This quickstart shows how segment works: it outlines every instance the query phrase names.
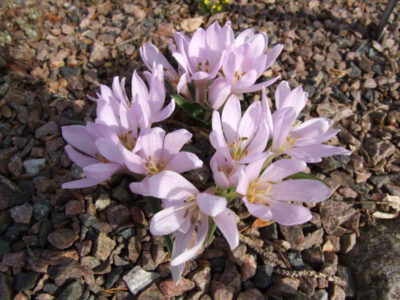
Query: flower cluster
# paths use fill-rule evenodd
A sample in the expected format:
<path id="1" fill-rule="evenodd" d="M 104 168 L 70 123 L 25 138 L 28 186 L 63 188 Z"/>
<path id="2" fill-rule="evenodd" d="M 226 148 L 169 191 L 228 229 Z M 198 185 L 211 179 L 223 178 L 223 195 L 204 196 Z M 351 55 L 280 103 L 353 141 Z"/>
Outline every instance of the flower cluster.
<path id="1" fill-rule="evenodd" d="M 63 188 L 82 188 L 102 183 L 118 171 L 134 175 L 138 180 L 130 184 L 131 192 L 145 196 L 159 198 L 162 202 L 162 210 L 155 213 L 151 220 L 150 230 L 153 235 L 171 235 L 174 240 L 171 261 L 171 272 L 174 279 L 179 280 L 186 262 L 195 256 L 217 227 L 226 239 L 231 249 L 238 247 L 239 239 L 237 224 L 239 218 L 232 209 L 232 199 L 240 199 L 251 215 L 264 221 L 275 221 L 283 225 L 303 224 L 311 219 L 311 211 L 300 203 L 325 201 L 332 191 L 321 182 L 303 174 L 309 163 L 319 162 L 323 157 L 350 154 L 348 150 L 339 147 L 323 144 L 337 134 L 338 130 L 332 129 L 332 121 L 324 118 L 314 118 L 303 122 L 298 118 L 307 101 L 307 95 L 300 86 L 292 89 L 286 81 L 280 82 L 275 93 L 275 109 L 273 113 L 265 89 L 276 81 L 278 77 L 259 82 L 260 78 L 274 62 L 282 50 L 282 44 L 269 49 L 267 34 L 248 29 L 235 36 L 229 22 L 223 27 L 214 22 L 209 28 L 196 30 L 191 38 L 181 33 L 176 33 L 170 45 L 171 52 L 177 63 L 176 69 L 153 44 L 147 43 L 140 49 L 141 56 L 149 71 L 144 73 L 147 85 L 135 71 L 132 77 L 130 98 L 125 89 L 125 79 L 114 78 L 111 88 L 101 85 L 97 98 L 92 98 L 97 104 L 97 118 L 84 126 L 72 125 L 63 128 L 63 135 L 68 144 L 65 149 L 71 160 L 84 170 L 85 178 L 63 184 Z M 166 134 L 164 129 L 152 125 L 167 119 L 176 107 L 173 99 L 165 106 L 166 90 L 164 83 L 164 73 L 168 84 L 187 101 L 213 109 L 211 123 L 210 143 L 216 150 L 210 161 L 214 184 L 204 191 L 200 191 L 181 174 L 202 167 L 203 163 L 195 154 L 180 150 L 191 139 L 192 134 L 183 128 Z M 243 113 L 240 100 L 244 93 L 261 91 L 261 101 L 253 101 Z"/>

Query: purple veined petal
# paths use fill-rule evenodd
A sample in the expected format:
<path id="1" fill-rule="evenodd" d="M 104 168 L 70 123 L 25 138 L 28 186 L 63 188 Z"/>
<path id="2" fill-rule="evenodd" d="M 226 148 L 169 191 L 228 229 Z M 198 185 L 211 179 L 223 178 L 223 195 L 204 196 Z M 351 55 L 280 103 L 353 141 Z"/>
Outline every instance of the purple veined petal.
<path id="1" fill-rule="evenodd" d="M 288 135 L 295 120 L 297 116 L 294 109 L 290 107 L 285 107 L 285 108 L 275 111 L 272 116 L 274 127 L 273 138 L 273 142 L 271 150 L 274 151 L 279 151 L 279 148 L 286 144 Z"/>
<path id="2" fill-rule="evenodd" d="M 258 129 L 256 133 L 247 148 L 248 152 L 246 159 L 249 159 L 254 160 L 254 157 L 257 156 L 265 151 L 269 138 L 269 131 L 265 121 L 261 121 L 260 125 L 259 123 Z"/>
<path id="3" fill-rule="evenodd" d="M 264 87 L 262 90 L 262 103 L 263 113 L 265 113 L 265 120 L 269 130 L 269 133 L 272 134 L 273 130 L 273 125 L 272 116 L 268 99 L 266 95 L 266 91 Z M 271 138 L 270 136 L 269 138 Z"/>
<path id="4" fill-rule="evenodd" d="M 152 68 L 154 63 L 159 64 L 161 64 L 166 70 L 166 76 L 172 80 L 176 78 L 178 75 L 174 68 L 172 66 L 167 60 L 164 55 L 160 52 L 158 48 L 153 45 L 154 44 L 147 42 L 149 43 L 146 43 L 139 49 L 140 55 L 145 64 L 147 68 L 151 70 Z"/>
<path id="5" fill-rule="evenodd" d="M 193 225 L 186 233 L 184 233 L 177 231 L 175 234 L 175 240 L 174 242 L 172 254 L 172 258 L 178 257 L 179 256 L 185 252 L 191 240 L 194 229 Z M 174 280 L 174 281 L 178 282 L 184 270 L 185 265 L 185 261 L 184 263 L 174 266 L 170 266 L 171 274 Z"/>
<path id="6" fill-rule="evenodd" d="M 206 49 L 206 41 L 205 30 L 202 28 L 198 28 L 194 33 L 189 43 L 188 50 L 188 55 L 190 58 L 195 57 L 199 57 L 201 60 L 204 49 Z"/>
<path id="7" fill-rule="evenodd" d="M 321 157 L 326 157 L 337 155 L 350 155 L 352 152 L 344 148 L 330 145 L 320 144 L 315 145 L 311 145 L 293 148 L 285 152 L 289 155 L 296 158 L 310 162 L 309 159 L 313 160 L 314 163 L 317 158 L 319 162 Z"/>
<path id="8" fill-rule="evenodd" d="M 216 21 L 208 27 L 205 31 L 205 33 L 206 43 L 210 50 L 217 51 L 217 50 L 221 50 L 222 51 L 225 47 L 225 41 L 222 35 L 223 35 L 222 29 L 218 22 Z"/>
<path id="9" fill-rule="evenodd" d="M 225 155 L 227 151 L 229 156 L 229 151 L 228 146 L 224 137 L 224 135 L 222 127 L 220 114 L 216 111 L 213 111 L 212 118 L 212 131 L 210 134 L 210 141 L 213 147 L 217 150 L 221 150 L 224 155 Z"/>
<path id="10" fill-rule="evenodd" d="M 122 104 L 127 105 L 127 101 L 128 101 L 125 90 L 125 78 L 122 78 L 120 82 L 118 75 L 115 77 L 114 78 L 112 84 L 112 90 L 114 97 L 118 102 Z"/>
<path id="11" fill-rule="evenodd" d="M 313 138 L 307 138 L 296 140 L 295 145 L 295 147 L 299 147 L 312 145 L 324 143 L 325 142 L 336 136 L 340 131 L 340 130 L 333 129 L 329 129 L 324 133 L 320 135 Z"/>
<path id="12" fill-rule="evenodd" d="M 198 158 L 194 153 L 186 152 L 183 151 L 176 154 L 167 164 L 164 169 L 174 171 L 178 173 L 181 173 L 201 168 L 203 165 L 203 161 Z"/>
<path id="13" fill-rule="evenodd" d="M 147 170 L 144 166 L 145 162 L 143 158 L 136 154 L 135 151 L 130 151 L 124 147 L 125 146 L 120 145 L 119 150 L 119 152 L 123 159 L 125 165 L 128 169 L 130 171 L 137 174 L 146 174 Z"/>
<path id="14" fill-rule="evenodd" d="M 155 128 L 147 129 L 141 133 L 138 139 L 138 142 L 141 146 L 141 150 L 145 158 L 146 159 L 153 158 L 157 163 L 161 156 L 165 135 L 165 131 L 161 128 L 157 127 Z"/>
<path id="15" fill-rule="evenodd" d="M 268 194 L 269 198 L 279 201 L 288 201 L 311 202 L 320 202 L 325 200 L 329 198 L 332 192 L 326 185 L 320 182 L 315 180 L 303 179 L 297 179 L 295 180 L 286 180 L 272 185 L 271 189 Z"/>
<path id="16" fill-rule="evenodd" d="M 238 93 L 250 93 L 258 91 L 271 85 L 277 81 L 280 77 L 280 75 L 278 76 L 263 82 L 256 84 L 250 86 L 236 91 Z"/>
<path id="17" fill-rule="evenodd" d="M 284 107 L 285 105 L 285 101 L 288 97 L 291 91 L 289 83 L 286 81 L 281 81 L 278 86 L 275 92 L 275 97 L 276 109 L 278 110 Z"/>
<path id="18" fill-rule="evenodd" d="M 248 29 L 247 29 L 238 34 L 238 35 L 235 39 L 234 45 L 237 47 L 246 43 L 250 38 L 254 36 L 254 28 L 250 28 Z"/>
<path id="19" fill-rule="evenodd" d="M 267 151 L 265 152 L 263 152 L 253 153 L 242 158 L 238 163 L 242 165 L 251 163 L 262 160 L 265 161 L 265 159 L 271 154 Z"/>
<path id="20" fill-rule="evenodd" d="M 167 160 L 178 153 L 185 144 L 192 138 L 192 134 L 188 131 L 185 129 L 179 129 L 165 135 L 163 147 L 163 154 L 162 152 L 163 159 Z"/>
<path id="21" fill-rule="evenodd" d="M 197 203 L 200 209 L 207 215 L 213 217 L 221 213 L 226 209 L 227 201 L 225 198 L 218 196 L 206 193 L 199 193 L 197 196 Z"/>
<path id="22" fill-rule="evenodd" d="M 72 189 L 85 188 L 89 187 L 94 186 L 102 182 L 102 181 L 95 180 L 93 179 L 84 178 L 82 179 L 76 180 L 68 182 L 62 184 L 62 188 L 65 189 Z"/>
<path id="23" fill-rule="evenodd" d="M 121 165 L 113 163 L 96 163 L 98 164 L 93 164 L 85 167 L 84 166 L 83 171 L 88 179 L 98 180 L 102 182 L 106 180 L 121 169 Z"/>
<path id="24" fill-rule="evenodd" d="M 266 42 L 264 36 L 261 34 L 256 34 L 251 40 L 251 42 L 250 42 L 252 50 L 254 57 L 258 57 L 265 53 L 264 52 L 267 46 L 265 42 Z"/>
<path id="25" fill-rule="evenodd" d="M 191 77 L 193 81 L 194 80 L 203 80 L 210 79 L 210 74 L 207 72 L 202 71 L 198 71 L 198 72 L 193 73 Z"/>
<path id="26" fill-rule="evenodd" d="M 276 91 L 276 96 L 278 96 L 279 100 L 277 103 L 277 109 L 280 110 L 287 107 L 290 107 L 294 109 L 296 113 L 296 115 L 299 115 L 301 111 L 304 107 L 306 105 L 308 94 L 304 92 L 302 87 L 300 86 L 297 87 L 288 93 L 287 94 L 287 89 L 291 90 L 288 86 L 287 82 L 283 83 L 285 84 L 280 84 L 280 89 Z M 284 98 L 283 95 L 287 95 Z"/>
<path id="27" fill-rule="evenodd" d="M 147 101 L 149 98 L 149 93 L 146 85 L 144 82 L 137 73 L 135 70 L 132 76 L 131 87 L 132 97 L 132 101 L 134 101 L 136 99 L 143 99 Z"/>
<path id="28" fill-rule="evenodd" d="M 177 61 L 180 66 L 184 71 L 184 73 L 192 73 L 190 72 L 195 70 L 192 70 L 190 65 L 186 58 L 183 54 L 176 52 L 171 56 L 173 56 L 176 61 Z"/>
<path id="29" fill-rule="evenodd" d="M 208 219 L 207 215 L 203 214 L 201 220 L 200 218 L 199 224 L 197 230 L 196 238 L 195 242 L 193 246 L 174 258 L 170 261 L 171 266 L 176 266 L 181 264 L 189 260 L 195 256 L 197 252 L 201 249 L 206 238 L 208 230 Z"/>
<path id="30" fill-rule="evenodd" d="M 157 123 L 162 121 L 165 120 L 171 116 L 175 109 L 175 101 L 172 99 L 170 103 L 164 108 L 156 115 L 155 116 L 153 120 L 154 123 Z"/>
<path id="31" fill-rule="evenodd" d="M 124 161 L 120 154 L 120 152 L 116 143 L 110 139 L 108 138 L 100 138 L 96 140 L 95 144 L 99 151 L 101 155 L 111 162 L 120 164 L 124 164 Z"/>
<path id="32" fill-rule="evenodd" d="M 187 204 L 181 204 L 183 205 L 178 205 L 174 207 L 170 207 L 162 210 L 155 214 L 152 218 L 150 224 L 150 231 L 153 235 L 158 236 L 167 235 L 172 233 L 178 230 L 185 220 L 185 213 L 187 216 L 187 210 L 190 208 L 184 208 Z"/>
<path id="33" fill-rule="evenodd" d="M 301 160 L 295 159 L 281 159 L 269 165 L 260 177 L 262 180 L 271 182 L 276 183 L 281 181 L 285 178 L 296 173 L 305 171 L 307 167 L 305 162 Z"/>
<path id="34" fill-rule="evenodd" d="M 259 123 L 261 120 L 260 115 L 261 117 L 261 105 L 260 101 L 256 101 L 251 104 L 245 112 L 241 120 L 238 128 L 237 135 L 241 138 L 247 138 L 247 140 L 243 141 L 242 145 L 244 146 L 248 144 L 251 140 L 253 137 L 255 133 Z"/>
<path id="35" fill-rule="evenodd" d="M 213 156 L 210 161 L 210 167 L 212 171 L 215 184 L 219 187 L 223 188 L 227 188 L 230 186 L 230 182 L 227 176 L 223 170 L 228 166 L 227 158 L 222 154 L 218 151 L 213 155 Z"/>
<path id="36" fill-rule="evenodd" d="M 103 124 L 113 128 L 119 128 L 120 124 L 117 116 L 114 111 L 110 105 L 103 105 L 99 106 L 98 104 L 96 123 L 97 124 Z"/>
<path id="37" fill-rule="evenodd" d="M 276 60 L 278 56 L 279 56 L 283 49 L 283 44 L 279 44 L 275 46 L 269 51 L 268 50 L 267 57 L 268 57 L 267 60 L 265 68 L 268 69 Z"/>
<path id="38" fill-rule="evenodd" d="M 235 78 L 236 64 L 236 56 L 234 52 L 229 52 L 225 57 L 222 67 L 225 78 L 226 78 L 231 82 L 233 82 Z"/>
<path id="39" fill-rule="evenodd" d="M 153 71 L 149 76 L 149 87 L 150 85 L 149 91 L 150 89 L 149 96 L 149 101 L 152 113 L 153 116 L 159 113 L 164 105 L 165 99 L 164 73 L 161 65 L 156 65 L 158 66 L 154 66 Z"/>
<path id="40" fill-rule="evenodd" d="M 247 175 L 245 169 L 240 169 L 239 172 L 239 176 L 238 183 L 236 188 L 236 192 L 239 193 L 244 196 L 247 194 L 247 190 L 250 183 L 249 177 Z"/>
<path id="41" fill-rule="evenodd" d="M 232 92 L 236 94 L 241 93 L 242 93 L 243 90 L 254 84 L 258 77 L 257 71 L 254 69 L 253 69 L 243 74 L 245 75 L 241 76 L 239 80 L 232 84 Z"/>
<path id="42" fill-rule="evenodd" d="M 231 92 L 231 87 L 229 83 L 227 82 L 225 78 L 217 78 L 210 86 L 208 92 L 208 97 L 207 101 L 210 107 L 216 110 L 220 109 L 223 105 L 230 94 Z"/>
<path id="43" fill-rule="evenodd" d="M 225 135 L 227 143 L 230 144 L 238 137 L 238 130 L 241 119 L 241 108 L 239 99 L 235 95 L 231 95 L 227 101 L 223 109 L 221 119 L 222 117 L 222 125 L 223 131 Z"/>
<path id="44" fill-rule="evenodd" d="M 178 93 L 182 93 L 187 87 L 187 85 L 190 81 L 191 83 L 191 78 L 189 74 L 188 73 L 184 73 L 179 79 L 178 83 L 176 88 Z"/>
<path id="45" fill-rule="evenodd" d="M 70 159 L 77 165 L 82 168 L 92 164 L 98 163 L 98 160 L 83 154 L 77 151 L 72 147 L 70 145 L 66 145 L 64 149 Z"/>
<path id="46" fill-rule="evenodd" d="M 71 125 L 62 127 L 62 133 L 63 137 L 67 142 L 69 144 L 81 151 L 89 155 L 94 155 L 97 153 L 97 149 L 94 143 L 94 137 L 88 132 L 87 127 L 79 125 Z"/>
<path id="47" fill-rule="evenodd" d="M 228 208 L 226 208 L 226 209 L 216 216 L 213 219 L 215 223 L 224 236 L 230 246 L 231 250 L 235 249 L 239 244 L 239 233 L 237 228 L 236 219 L 236 215 L 233 211 Z"/>
<path id="48" fill-rule="evenodd" d="M 130 126 L 129 121 L 128 110 L 129 108 L 121 104 L 119 107 L 119 117 L 120 125 L 124 130 L 128 131 Z"/>
<path id="49" fill-rule="evenodd" d="M 247 198 L 248 197 L 243 197 L 243 201 L 245 204 L 250 214 L 258 218 L 267 222 L 272 220 L 273 218 L 272 213 L 269 207 L 265 205 L 261 204 L 254 203 L 250 203 Z"/>
<path id="50" fill-rule="evenodd" d="M 292 129 L 290 133 L 291 136 L 297 138 L 301 139 L 302 138 L 311 138 L 318 137 L 323 134 L 331 127 L 333 122 L 331 120 L 324 118 L 315 118 L 310 120 L 309 120 Z"/>
<path id="51" fill-rule="evenodd" d="M 150 196 L 162 199 L 168 199 L 172 201 L 182 201 L 194 196 L 198 193 L 197 188 L 193 185 L 181 175 L 175 172 L 166 170 L 152 176 L 148 180 L 148 184 L 150 188 L 148 197 Z"/>
<path id="52" fill-rule="evenodd" d="M 285 226 L 289 226 L 302 224 L 307 222 L 312 219 L 312 215 L 309 209 L 303 206 L 279 201 L 269 201 L 269 206 L 273 216 L 273 219 L 278 223 Z"/>

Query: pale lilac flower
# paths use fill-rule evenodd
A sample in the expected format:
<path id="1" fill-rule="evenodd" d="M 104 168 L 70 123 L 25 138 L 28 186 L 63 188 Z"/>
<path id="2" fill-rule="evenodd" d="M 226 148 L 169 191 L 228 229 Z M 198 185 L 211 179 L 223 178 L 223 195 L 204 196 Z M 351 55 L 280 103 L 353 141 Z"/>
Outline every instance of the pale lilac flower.
<path id="1" fill-rule="evenodd" d="M 290 180 L 282 180 L 293 174 L 306 170 L 306 162 L 294 159 L 281 159 L 267 167 L 260 175 L 263 166 L 264 160 L 249 164 L 246 169 L 241 171 L 239 182 L 236 191 L 243 195 L 243 201 L 251 214 L 256 217 L 265 221 L 269 221 L 273 220 L 282 225 L 288 226 L 300 224 L 307 222 L 312 218 L 310 210 L 302 205 L 291 203 L 294 202 L 320 202 L 328 199 L 331 194 L 331 190 L 321 182 L 314 180 L 302 179 Z"/>
<path id="2" fill-rule="evenodd" d="M 210 85 L 208 96 L 208 103 L 213 109 L 218 109 L 223 105 L 229 94 L 242 94 L 257 91 L 269 86 L 278 80 L 279 76 L 260 83 L 255 83 L 262 75 L 276 60 L 283 48 L 283 45 L 279 44 L 268 50 L 268 38 L 266 33 L 255 34 L 253 29 L 248 29 L 238 35 L 232 47 L 226 52 L 222 66 L 224 76 L 219 78 Z"/>
<path id="3" fill-rule="evenodd" d="M 113 139 L 119 139 L 118 135 L 110 128 L 105 125 L 88 122 L 86 126 L 74 125 L 62 127 L 62 133 L 64 138 L 68 144 L 65 148 L 66 152 L 71 160 L 77 165 L 82 168 L 85 175 L 85 178 L 69 182 L 63 184 L 62 187 L 67 189 L 74 188 L 80 188 L 92 186 L 101 183 L 116 173 L 127 170 L 121 157 L 117 152 L 111 152 L 107 151 L 109 147 L 103 148 L 101 144 L 104 142 L 108 144 L 112 143 Z M 134 144 L 134 139 L 128 132 L 122 137 L 124 146 L 131 148 Z"/>
<path id="4" fill-rule="evenodd" d="M 237 248 L 239 241 L 239 236 L 236 223 L 236 216 L 234 212 L 227 207 L 227 199 L 205 192 L 201 193 L 192 184 L 179 174 L 171 171 L 164 171 L 153 176 L 150 176 L 140 183 L 131 183 L 130 188 L 135 193 L 158 198 L 163 199 L 164 209 L 153 216 L 150 225 L 150 230 L 153 235 L 166 235 L 175 233 L 175 238 L 171 263 L 171 272 L 174 280 L 178 281 L 184 269 L 185 262 L 194 257 L 201 248 L 206 239 L 209 225 L 208 217 L 211 217 L 225 237 L 232 249 Z M 196 237 L 193 243 L 193 236 Z"/>
<path id="5" fill-rule="evenodd" d="M 242 166 L 235 163 L 235 161 L 230 158 L 225 157 L 220 151 L 216 151 L 216 152 L 213 156 L 210 161 L 210 167 L 212 171 L 213 175 L 214 183 L 215 181 L 216 186 L 226 189 L 227 188 L 232 187 L 237 185 L 239 176 L 239 172 Z"/>
<path id="6" fill-rule="evenodd" d="M 235 163 L 243 164 L 258 160 L 266 155 L 264 151 L 267 145 L 269 132 L 265 120 L 263 112 L 262 114 L 261 102 L 257 101 L 252 103 L 245 112 L 242 118 L 241 108 L 239 99 L 233 94 L 228 100 L 223 109 L 221 117 L 218 111 L 213 111 L 212 122 L 212 131 L 210 135 L 210 141 L 214 148 L 227 158 L 235 161 Z"/>
<path id="7" fill-rule="evenodd" d="M 143 130 L 137 140 L 138 150 L 133 152 L 128 149 L 121 149 L 122 158 L 128 169 L 132 172 L 138 174 L 152 175 L 160 172 L 164 170 L 171 170 L 180 173 L 200 168 L 202 167 L 203 163 L 195 154 L 188 152 L 180 151 L 184 144 L 190 140 L 193 134 L 184 129 L 180 129 L 167 134 L 162 128 L 151 128 L 151 129 Z"/>
<path id="8" fill-rule="evenodd" d="M 331 128 L 333 124 L 331 120 L 324 118 L 315 118 L 302 123 L 296 120 L 307 101 L 307 93 L 303 91 L 301 86 L 291 90 L 287 82 L 284 81 L 279 84 L 275 94 L 275 98 L 277 110 L 271 114 L 267 98 L 264 90 L 262 97 L 263 106 L 266 113 L 265 117 L 271 130 L 272 140 L 272 147 L 268 150 L 277 155 L 286 154 L 309 163 L 320 162 L 322 157 L 326 157 L 334 155 L 349 155 L 351 152 L 341 147 L 322 144 L 335 136 L 340 131 Z"/>

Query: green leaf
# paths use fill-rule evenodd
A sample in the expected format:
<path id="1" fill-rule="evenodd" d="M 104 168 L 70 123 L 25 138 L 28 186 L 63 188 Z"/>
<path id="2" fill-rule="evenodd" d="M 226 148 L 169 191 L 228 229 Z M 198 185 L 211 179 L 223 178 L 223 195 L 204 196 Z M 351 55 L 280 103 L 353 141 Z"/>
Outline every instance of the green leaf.
<path id="1" fill-rule="evenodd" d="M 196 121 L 200 121 L 203 125 L 209 126 L 209 121 L 211 117 L 211 111 L 207 109 L 201 105 L 197 103 L 192 103 L 183 97 L 175 94 L 176 95 L 172 95 L 172 97 L 175 101 L 178 106 L 188 115 L 192 118 L 198 120 Z"/>
<path id="2" fill-rule="evenodd" d="M 215 223 L 211 217 L 209 217 L 209 225 L 207 237 L 206 241 L 206 245 L 210 245 L 212 242 L 213 241 L 215 232 L 217 227 Z"/>
<path id="3" fill-rule="evenodd" d="M 287 177 L 289 179 L 306 179 L 318 181 L 322 182 L 324 181 L 315 176 L 301 172 L 297 173 Z"/>
<path id="4" fill-rule="evenodd" d="M 166 235 L 164 239 L 165 243 L 165 244 L 170 255 L 171 257 L 172 255 L 173 245 L 173 241 L 171 235 Z"/>

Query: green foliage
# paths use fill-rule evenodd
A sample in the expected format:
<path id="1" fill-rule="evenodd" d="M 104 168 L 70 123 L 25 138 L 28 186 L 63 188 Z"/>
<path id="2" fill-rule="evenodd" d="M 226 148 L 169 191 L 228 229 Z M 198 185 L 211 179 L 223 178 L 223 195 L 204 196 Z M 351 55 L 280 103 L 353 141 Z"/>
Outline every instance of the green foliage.
<path id="1" fill-rule="evenodd" d="M 200 0 L 198 1 L 199 9 L 200 11 L 205 14 L 214 14 L 219 13 L 226 10 L 230 1 L 231 0 Z"/>
<path id="2" fill-rule="evenodd" d="M 212 114 L 210 110 L 199 104 L 190 102 L 186 99 L 183 97 L 179 95 L 172 95 L 172 97 L 175 101 L 178 106 L 189 116 L 194 119 L 200 122 L 203 126 L 208 127 L 209 127 L 211 116 Z"/>

